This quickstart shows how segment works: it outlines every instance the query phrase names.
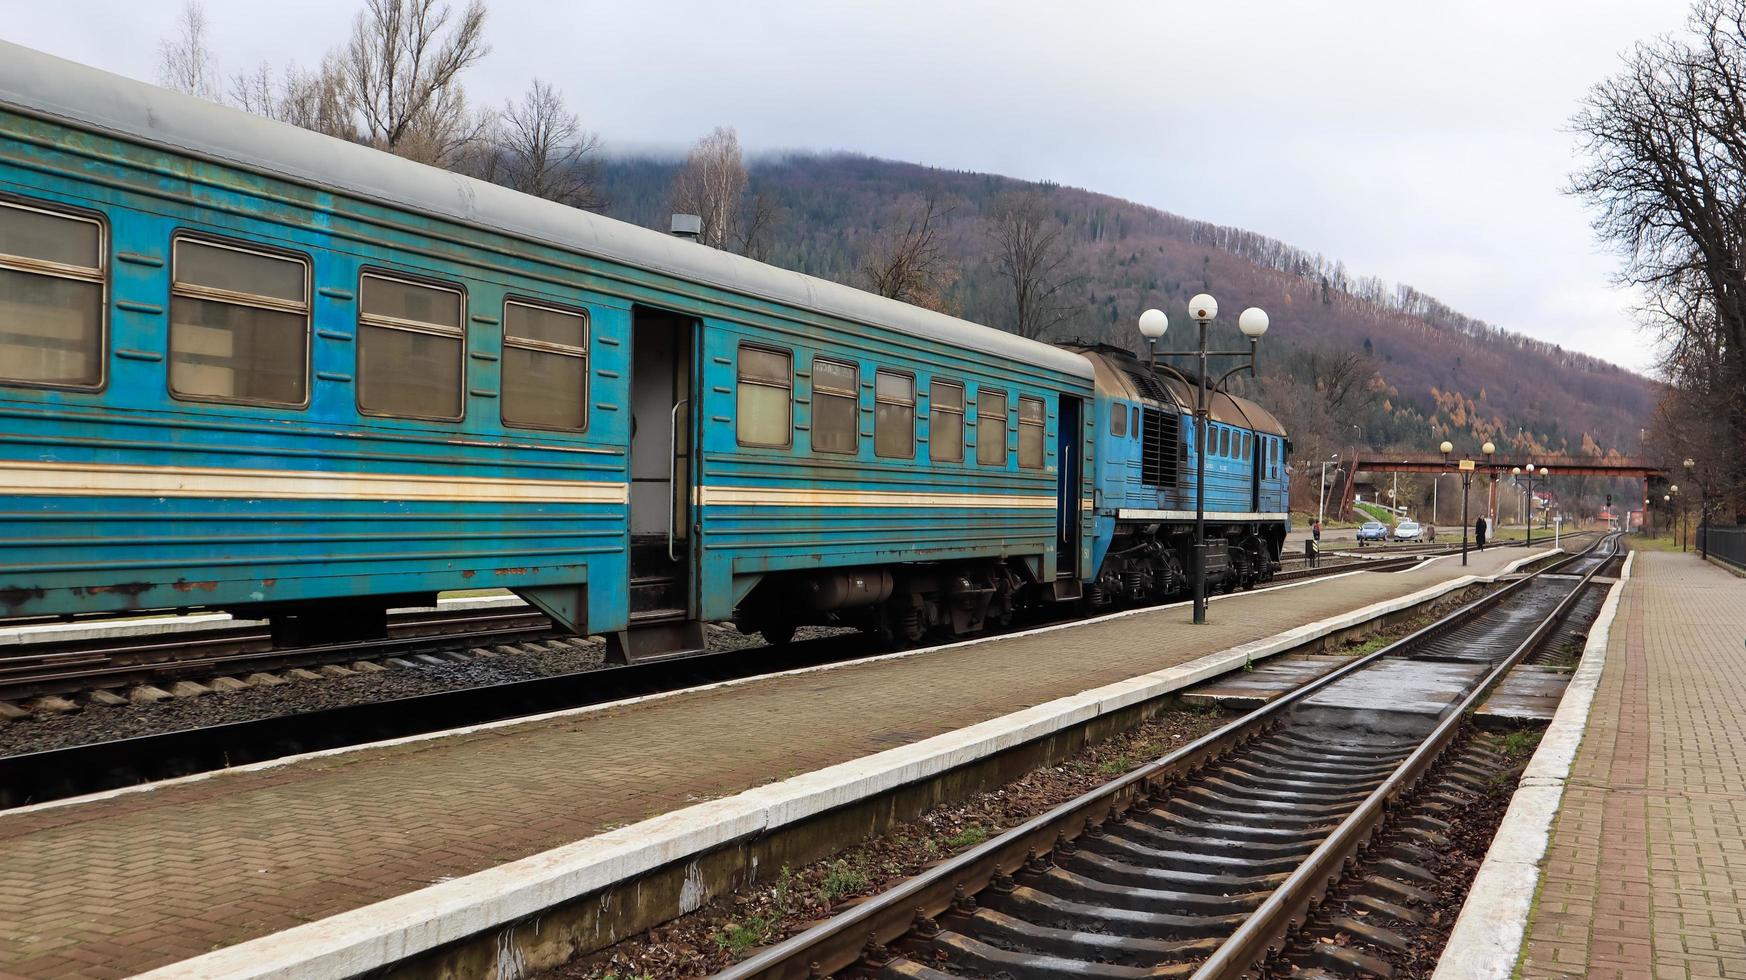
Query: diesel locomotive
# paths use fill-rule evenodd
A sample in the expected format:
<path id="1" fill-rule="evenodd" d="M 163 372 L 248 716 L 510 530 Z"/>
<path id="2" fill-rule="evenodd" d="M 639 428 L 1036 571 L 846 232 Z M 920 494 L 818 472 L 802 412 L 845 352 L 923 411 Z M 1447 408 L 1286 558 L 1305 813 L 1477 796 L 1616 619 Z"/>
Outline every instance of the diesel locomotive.
<path id="1" fill-rule="evenodd" d="M 1211 586 L 1250 586 L 1272 575 L 1288 525 L 1285 429 L 1259 404 L 1220 394 L 1199 446 L 1184 389 L 1115 347 L 1041 344 L 0 42 L 0 575 L 0 619 L 209 608 L 267 620 L 286 644 L 381 634 L 388 608 L 429 603 L 439 592 L 507 588 L 570 630 L 604 635 L 621 661 L 680 656 L 702 649 L 702 624 L 730 619 L 779 643 L 808 622 L 852 624 L 901 642 L 978 632 L 1030 604 L 1139 602 L 1179 593 L 1192 547 L 1196 454 L 1204 454 Z"/>

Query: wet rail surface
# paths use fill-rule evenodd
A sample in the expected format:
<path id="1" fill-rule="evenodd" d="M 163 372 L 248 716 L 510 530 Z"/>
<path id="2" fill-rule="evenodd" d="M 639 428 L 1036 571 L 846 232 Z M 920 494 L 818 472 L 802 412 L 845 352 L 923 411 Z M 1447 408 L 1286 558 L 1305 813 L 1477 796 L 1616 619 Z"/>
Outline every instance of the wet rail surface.
<path id="1" fill-rule="evenodd" d="M 1280 951 L 1352 860 L 1420 783 L 1457 778 L 1482 787 L 1501 773 L 1503 760 L 1471 742 L 1464 717 L 1512 665 L 1559 639 L 1562 624 L 1576 625 L 1593 576 L 1612 563 L 1616 539 L 1609 535 L 1584 554 L 1562 560 L 1175 753 L 953 859 L 726 971 L 720 977 L 802 977 L 829 974 L 899 978 L 1237 977 L 1249 974 Z M 1413 904 L 1415 866 L 1386 854 L 1400 874 L 1380 876 L 1371 902 L 1381 911 Z M 1434 848 L 1439 820 L 1416 815 L 1404 830 Z M 1363 964 L 1328 950 L 1316 968 L 1363 975 Z"/>

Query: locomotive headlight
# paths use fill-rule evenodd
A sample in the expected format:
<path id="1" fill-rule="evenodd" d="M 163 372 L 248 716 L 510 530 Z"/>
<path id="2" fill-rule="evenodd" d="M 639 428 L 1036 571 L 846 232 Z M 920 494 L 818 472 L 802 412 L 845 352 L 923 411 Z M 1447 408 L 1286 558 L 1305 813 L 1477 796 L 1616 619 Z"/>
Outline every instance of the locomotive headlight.
<path id="1" fill-rule="evenodd" d="M 1269 318 L 1265 311 L 1257 307 L 1251 307 L 1244 310 L 1240 315 L 1238 321 L 1238 328 L 1247 337 L 1254 340 L 1260 339 L 1265 333 L 1269 326 Z"/>
<path id="2" fill-rule="evenodd" d="M 1204 324 L 1216 318 L 1218 310 L 1217 302 L 1211 295 L 1203 293 L 1194 296 L 1188 303 L 1188 310 L 1191 318 L 1200 323 Z"/>
<path id="3" fill-rule="evenodd" d="M 1142 336 L 1149 341 L 1156 341 L 1165 335 L 1168 324 L 1166 313 L 1153 307 L 1144 311 L 1140 316 L 1138 322 L 1138 329 Z"/>

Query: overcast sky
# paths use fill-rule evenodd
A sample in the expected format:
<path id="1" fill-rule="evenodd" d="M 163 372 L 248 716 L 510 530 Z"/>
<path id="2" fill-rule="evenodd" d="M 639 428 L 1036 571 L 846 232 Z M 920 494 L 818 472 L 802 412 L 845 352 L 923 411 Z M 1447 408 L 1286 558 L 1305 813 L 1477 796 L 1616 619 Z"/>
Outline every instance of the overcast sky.
<path id="1" fill-rule="evenodd" d="M 1087 187 L 1197 218 L 1249 228 L 1344 260 L 1351 271 L 1412 284 L 1471 315 L 1641 370 L 1653 359 L 1629 312 L 1634 297 L 1611 286 L 1619 260 L 1594 241 L 1582 203 L 1560 193 L 1578 156 L 1566 123 L 1589 86 L 1612 71 L 1633 41 L 1678 27 L 1685 0 L 1525 0 L 1133 3 L 912 0 L 712 0 L 489 0 L 492 53 L 467 80 L 474 98 L 498 104 L 536 75 L 556 84 L 609 146 L 678 149 L 717 124 L 734 125 L 748 150 L 838 150 Z M 9 40 L 135 77 L 154 79 L 157 40 L 173 31 L 176 0 L 0 0 L 0 29 Z M 361 0 L 207 0 L 214 44 L 226 69 L 314 62 L 344 35 Z M 1248 300 L 1220 296 L 1233 309 Z"/>

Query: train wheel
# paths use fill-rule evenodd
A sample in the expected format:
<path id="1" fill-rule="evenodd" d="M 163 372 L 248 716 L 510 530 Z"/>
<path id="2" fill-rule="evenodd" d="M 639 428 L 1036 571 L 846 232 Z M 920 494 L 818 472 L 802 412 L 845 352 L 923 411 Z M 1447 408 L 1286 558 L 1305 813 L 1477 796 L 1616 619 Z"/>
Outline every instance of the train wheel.
<path id="1" fill-rule="evenodd" d="M 758 631 L 768 645 L 781 647 L 787 645 L 792 641 L 797 627 L 793 624 L 782 624 L 780 625 L 766 625 Z"/>

